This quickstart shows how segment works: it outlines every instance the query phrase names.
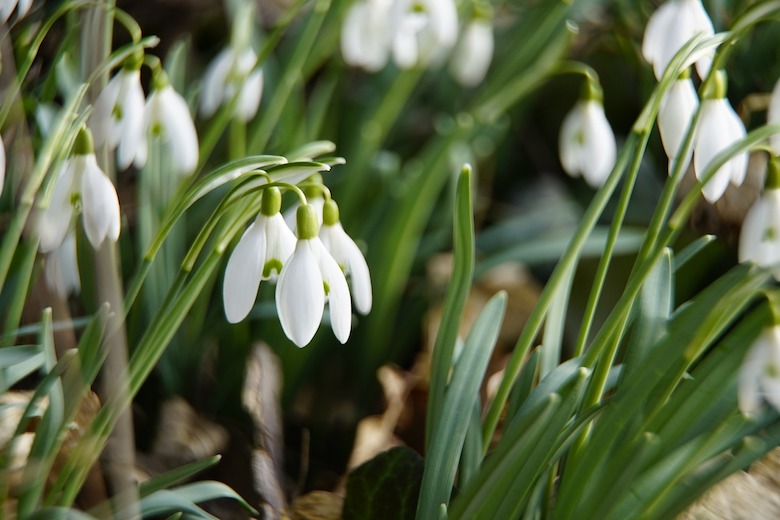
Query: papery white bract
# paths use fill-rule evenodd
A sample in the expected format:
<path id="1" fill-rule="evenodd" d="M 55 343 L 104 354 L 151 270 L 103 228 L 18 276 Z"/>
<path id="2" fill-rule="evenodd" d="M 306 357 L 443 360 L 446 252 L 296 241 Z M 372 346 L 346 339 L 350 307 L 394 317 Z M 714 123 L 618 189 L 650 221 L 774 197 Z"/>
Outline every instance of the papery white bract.
<path id="1" fill-rule="evenodd" d="M 66 236 L 61 245 L 50 253 L 46 261 L 44 272 L 44 277 L 47 285 L 61 297 L 66 298 L 71 294 L 78 294 L 81 288 L 77 260 L 76 243 L 75 234 L 72 229 Z"/>
<path id="2" fill-rule="evenodd" d="M 494 46 L 493 26 L 491 20 L 483 17 L 476 17 L 467 24 L 464 29 L 451 61 L 451 72 L 456 80 L 462 85 L 470 87 L 478 85 L 484 78 L 490 66 L 493 54 Z"/>
<path id="3" fill-rule="evenodd" d="M 714 34 L 713 25 L 700 0 L 669 0 L 653 13 L 649 20 L 644 34 L 642 46 L 642 53 L 645 59 L 653 65 L 655 76 L 660 79 L 669 63 L 677 52 L 694 36 L 700 32 L 710 36 Z M 699 58 L 695 65 L 700 78 L 706 77 L 711 67 L 714 50 Z"/>
<path id="4" fill-rule="evenodd" d="M 780 326 L 776 325 L 765 330 L 751 347 L 739 370 L 738 400 L 740 411 L 746 415 L 753 415 L 760 410 L 761 404 L 763 399 L 769 402 L 775 409 L 780 410 Z"/>
<path id="5" fill-rule="evenodd" d="M 605 182 L 615 163 L 616 157 L 616 143 L 614 134 L 605 115 L 602 103 L 594 99 L 578 101 L 572 110 L 568 113 L 563 122 L 559 138 L 559 150 L 561 162 L 565 171 L 571 176 L 576 177 L 582 175 L 590 186 L 598 188 Z"/>
<path id="6" fill-rule="evenodd" d="M 245 232 L 231 255 L 226 268 L 223 289 L 223 298 L 226 317 L 230 323 L 236 323 L 244 319 L 249 313 L 257 296 L 259 285 L 262 280 L 275 279 L 293 252 L 295 245 L 295 237 L 285 222 L 279 211 L 272 215 L 259 214 L 255 221 Z"/>
<path id="7" fill-rule="evenodd" d="M 780 80 L 778 80 L 773 89 L 770 99 L 767 115 L 767 123 L 771 125 L 780 124 Z M 780 133 L 771 136 L 770 143 L 774 155 L 780 155 Z"/>
<path id="8" fill-rule="evenodd" d="M 780 280 L 780 189 L 776 188 L 767 189 L 748 211 L 742 226 L 739 243 L 739 262 L 751 261 L 762 267 L 772 267 L 775 279 Z"/>
<path id="9" fill-rule="evenodd" d="M 299 207 L 297 211 L 297 231 L 298 239 L 293 254 L 285 264 L 279 277 L 276 292 L 276 303 L 280 322 L 285 333 L 297 346 L 302 347 L 309 343 L 319 327 L 324 311 L 325 301 L 329 304 L 331 326 L 335 336 L 342 344 L 348 340 L 351 328 L 351 298 L 346 280 L 340 267 L 327 251 L 317 236 L 318 228 L 313 208 L 308 204 Z"/>
<path id="10" fill-rule="evenodd" d="M 739 140 L 746 136 L 745 126 L 726 98 L 704 99 L 701 105 L 701 116 L 696 131 L 693 162 L 696 176 L 700 181 L 705 169 L 712 159 L 721 152 Z M 742 152 L 733 157 L 720 168 L 716 172 L 702 188 L 702 192 L 706 200 L 713 204 L 722 196 L 730 182 L 735 185 L 741 185 L 747 172 L 748 158 L 747 152 Z"/>
<path id="11" fill-rule="evenodd" d="M 324 208 L 323 224 L 319 233 L 319 237 L 326 249 L 334 259 L 346 275 L 350 276 L 352 283 L 352 290 L 351 295 L 356 310 L 365 316 L 370 312 L 372 305 L 372 292 L 370 275 L 368 266 L 360 250 L 353 240 L 344 230 L 338 216 L 338 208 L 333 200 L 328 200 Z"/>
<path id="12" fill-rule="evenodd" d="M 145 100 L 140 78 L 140 70 L 134 70 L 123 67 L 108 83 L 98 97 L 93 112 L 90 117 L 89 122 L 95 141 L 98 146 L 106 142 L 111 149 L 118 148 L 117 157 L 117 164 L 120 169 L 126 169 L 133 163 L 144 136 L 144 104 Z"/>
<path id="13" fill-rule="evenodd" d="M 356 2 L 350 6 L 343 24 L 340 43 L 342 56 L 347 64 L 357 67 L 361 67 L 372 73 L 382 69 L 386 64 L 390 55 L 391 28 L 388 22 L 390 14 L 391 0 L 363 0 Z"/>
<path id="14" fill-rule="evenodd" d="M 669 160 L 669 173 L 671 174 L 672 162 L 682 147 L 686 132 L 699 105 L 697 93 L 689 77 L 674 82 L 664 97 L 660 106 L 658 116 L 658 126 L 663 146 Z M 694 147 L 690 147 L 686 157 L 681 158 L 683 172 L 690 162 Z"/>
<path id="15" fill-rule="evenodd" d="M 140 144 L 135 160 L 136 167 L 142 167 L 146 162 L 148 155 L 148 139 L 160 139 L 167 148 L 170 154 L 171 164 L 175 172 L 180 175 L 188 175 L 194 172 L 198 162 L 199 153 L 197 133 L 187 103 L 170 85 L 166 84 L 154 90 L 147 100 L 144 112 L 144 126 L 146 133 Z"/>
<path id="16" fill-rule="evenodd" d="M 253 118 L 257 112 L 262 95 L 263 85 L 263 77 L 261 69 L 252 71 L 257 62 L 257 55 L 250 47 L 239 53 L 232 48 L 226 48 L 217 55 L 205 72 L 200 105 L 200 111 L 204 116 L 209 117 L 214 114 L 221 104 L 229 103 L 238 90 L 238 100 L 233 114 L 239 121 L 246 122 Z"/>

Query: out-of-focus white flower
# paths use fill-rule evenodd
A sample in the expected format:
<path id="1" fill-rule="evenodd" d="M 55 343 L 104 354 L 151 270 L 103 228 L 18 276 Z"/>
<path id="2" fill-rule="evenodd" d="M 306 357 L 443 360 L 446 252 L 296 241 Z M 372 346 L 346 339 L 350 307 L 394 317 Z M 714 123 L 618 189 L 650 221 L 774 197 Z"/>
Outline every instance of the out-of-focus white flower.
<path id="1" fill-rule="evenodd" d="M 488 18 L 477 16 L 466 25 L 462 33 L 451 62 L 451 73 L 460 84 L 469 87 L 475 86 L 482 82 L 491 64 L 494 47 L 493 22 Z"/>
<path id="2" fill-rule="evenodd" d="M 257 54 L 250 48 L 246 48 L 241 53 L 230 47 L 221 51 L 214 59 L 205 72 L 200 103 L 200 112 L 206 117 L 213 115 L 220 106 L 229 102 L 238 91 L 238 98 L 233 115 L 240 121 L 246 122 L 253 118 L 257 112 L 262 95 L 263 85 L 263 77 L 261 69 L 253 70 L 257 62 Z"/>
<path id="3" fill-rule="evenodd" d="M 99 95 L 89 121 L 89 125 L 98 146 L 106 142 L 112 150 L 118 148 L 117 155 L 117 164 L 120 169 L 126 169 L 132 164 L 138 152 L 140 144 L 144 137 L 144 104 L 145 100 L 140 78 L 140 69 L 123 67 L 108 83 Z"/>
<path id="4" fill-rule="evenodd" d="M 767 121 L 769 125 L 780 124 L 780 80 L 778 80 L 773 89 L 770 100 L 767 116 Z M 780 155 L 780 134 L 774 134 L 770 139 L 770 144 L 772 148 L 774 155 Z"/>
<path id="5" fill-rule="evenodd" d="M 161 77 L 156 80 L 157 84 L 148 99 L 144 111 L 144 126 L 146 130 L 146 137 L 141 140 L 135 160 L 136 167 L 142 167 L 146 162 L 148 154 L 148 139 L 159 139 L 165 146 L 170 154 L 171 164 L 176 174 L 187 175 L 193 173 L 197 165 L 199 153 L 197 133 L 186 101 L 168 83 L 163 72 L 157 72 Z"/>
<path id="6" fill-rule="evenodd" d="M 98 166 L 93 150 L 91 135 L 87 129 L 81 129 L 77 138 L 72 156 L 65 161 L 58 173 L 49 207 L 43 212 L 39 225 L 40 242 L 39 249 L 43 252 L 50 252 L 61 245 L 70 227 L 74 206 L 81 210 L 85 232 L 90 242 L 95 249 L 99 248 L 105 239 L 116 241 L 120 232 L 120 209 L 115 187 Z"/>
<path id="7" fill-rule="evenodd" d="M 324 311 L 326 300 L 329 305 L 331 326 L 335 336 L 342 344 L 348 340 L 351 328 L 351 301 L 348 286 L 343 273 L 336 261 L 329 254 L 318 237 L 318 227 L 314 208 L 307 204 L 299 207 L 297 211 L 297 233 L 298 239 L 293 254 L 284 265 L 276 288 L 276 303 L 280 322 L 285 333 L 297 346 L 302 347 L 309 343 L 319 327 Z"/>
<path id="8" fill-rule="evenodd" d="M 1 196 L 4 186 L 5 177 L 6 169 L 6 159 L 5 148 L 4 143 L 0 135 L 0 194 Z"/>
<path id="9" fill-rule="evenodd" d="M 458 33 L 457 11 L 453 0 L 396 0 L 392 6 L 390 23 L 393 28 L 392 52 L 395 63 L 400 69 L 407 69 L 420 65 L 424 66 L 444 56 L 456 44 Z"/>
<path id="10" fill-rule="evenodd" d="M 760 266 L 774 268 L 773 272 L 776 279 L 780 281 L 780 165 L 779 160 L 776 156 L 769 163 L 766 180 L 766 187 L 764 192 L 749 210 L 743 222 L 739 243 L 739 262 L 751 261 Z"/>
<path id="11" fill-rule="evenodd" d="M 682 147 L 686 132 L 699 105 L 698 97 L 690 77 L 684 77 L 674 82 L 664 97 L 660 106 L 658 116 L 658 126 L 663 146 L 669 160 L 669 173 L 671 173 L 672 162 Z M 690 147 L 686 157 L 681 158 L 684 172 L 690 162 L 694 147 Z"/>
<path id="12" fill-rule="evenodd" d="M 648 22 L 644 35 L 642 46 L 642 53 L 645 59 L 653 65 L 655 76 L 660 79 L 669 63 L 677 52 L 694 36 L 699 33 L 703 33 L 709 36 L 713 35 L 714 31 L 712 23 L 700 0 L 669 0 L 653 13 Z M 712 62 L 714 50 L 699 58 L 696 64 L 697 71 L 700 77 L 704 78 L 709 72 Z"/>
<path id="13" fill-rule="evenodd" d="M 600 99 L 600 88 L 589 81 L 582 97 L 564 119 L 559 136 L 559 150 L 561 162 L 565 171 L 572 177 L 582 176 L 591 187 L 598 188 L 606 181 L 616 161 L 616 140 L 611 127 L 605 115 L 603 105 Z"/>
<path id="14" fill-rule="evenodd" d="M 0 22 L 5 23 L 9 18 L 15 7 L 17 10 L 17 18 L 20 19 L 26 15 L 32 4 L 32 0 L 0 0 Z"/>
<path id="15" fill-rule="evenodd" d="M 340 223 L 338 205 L 332 200 L 328 200 L 323 207 L 323 224 L 319 233 L 319 237 L 326 249 L 331 255 L 345 274 L 350 276 L 352 284 L 351 296 L 356 310 L 364 315 L 371 311 L 372 303 L 372 292 L 370 276 L 368 266 L 360 250 L 352 238 L 347 235 Z"/>
<path id="16" fill-rule="evenodd" d="M 704 95 L 701 106 L 701 115 L 696 132 L 696 138 L 694 146 L 694 168 L 697 178 L 701 180 L 705 169 L 714 157 L 737 141 L 743 139 L 746 135 L 745 126 L 725 96 L 726 82 L 725 75 L 722 71 L 718 71 L 713 92 Z M 733 157 L 720 168 L 716 172 L 703 187 L 702 191 L 706 200 L 713 203 L 721 197 L 730 182 L 737 186 L 741 185 L 746 175 L 748 162 L 748 152 L 742 152 Z"/>
<path id="17" fill-rule="evenodd" d="M 350 6 L 343 24 L 340 43 L 342 56 L 347 64 L 357 67 L 361 67 L 370 72 L 375 72 L 382 69 L 386 64 L 389 58 L 392 29 L 389 23 L 391 0 L 360 0 Z"/>
<path id="18" fill-rule="evenodd" d="M 775 409 L 780 410 L 780 326 L 776 325 L 771 328 L 767 328 L 751 347 L 739 371 L 738 400 L 740 411 L 746 415 L 753 415 L 760 410 L 761 404 L 763 399 L 769 402 Z"/>
<path id="19" fill-rule="evenodd" d="M 44 272 L 44 277 L 48 286 L 64 299 L 73 294 L 78 294 L 81 288 L 78 268 L 75 233 L 71 229 L 67 234 L 60 246 L 50 253 L 46 261 Z"/>
<path id="20" fill-rule="evenodd" d="M 226 317 L 230 323 L 236 323 L 244 319 L 249 313 L 255 301 L 261 280 L 275 280 L 295 248 L 295 237 L 285 222 L 279 210 L 281 205 L 281 195 L 277 187 L 266 188 L 262 198 L 261 211 L 255 221 L 246 231 L 236 246 L 227 264 L 223 288 L 223 298 Z"/>

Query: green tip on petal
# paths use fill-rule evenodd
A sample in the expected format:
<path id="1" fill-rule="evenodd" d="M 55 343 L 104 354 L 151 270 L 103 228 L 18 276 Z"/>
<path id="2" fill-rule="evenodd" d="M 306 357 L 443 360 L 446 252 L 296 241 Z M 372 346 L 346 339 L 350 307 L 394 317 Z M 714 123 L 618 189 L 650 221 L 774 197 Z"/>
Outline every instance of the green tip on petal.
<path id="1" fill-rule="evenodd" d="M 769 159 L 766 175 L 765 182 L 765 189 L 780 189 L 780 157 L 774 156 Z"/>
<path id="2" fill-rule="evenodd" d="M 580 94 L 580 99 L 584 101 L 596 101 L 602 104 L 603 100 L 603 91 L 598 81 L 588 78 L 582 87 Z"/>
<path id="3" fill-rule="evenodd" d="M 318 221 L 315 209 L 309 204 L 305 204 L 298 207 L 296 214 L 297 232 L 298 239 L 303 240 L 311 239 L 317 237 L 319 231 Z"/>
<path id="4" fill-rule="evenodd" d="M 93 138 L 90 130 L 86 127 L 82 127 L 77 134 L 73 147 L 72 152 L 73 155 L 86 155 L 94 153 L 94 149 Z"/>
<path id="5" fill-rule="evenodd" d="M 704 83 L 701 95 L 702 100 L 722 99 L 726 97 L 727 91 L 727 76 L 724 70 L 720 70 L 713 72 L 711 80 Z"/>
<path id="6" fill-rule="evenodd" d="M 276 187 L 268 187 L 263 193 L 261 203 L 261 214 L 269 217 L 275 215 L 280 212 L 282 199 L 280 190 Z"/>
<path id="7" fill-rule="evenodd" d="M 339 210 L 337 203 L 331 199 L 325 202 L 323 208 L 323 224 L 328 226 L 332 226 L 338 223 L 340 219 Z"/>

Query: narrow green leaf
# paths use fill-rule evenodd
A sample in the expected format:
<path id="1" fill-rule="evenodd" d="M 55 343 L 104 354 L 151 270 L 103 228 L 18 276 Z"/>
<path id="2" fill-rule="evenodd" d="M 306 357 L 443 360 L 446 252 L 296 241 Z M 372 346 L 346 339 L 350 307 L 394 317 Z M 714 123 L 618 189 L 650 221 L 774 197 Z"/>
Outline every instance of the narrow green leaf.
<path id="1" fill-rule="evenodd" d="M 218 463 L 221 459 L 221 455 L 217 455 L 176 468 L 154 477 L 140 484 L 139 494 L 141 498 L 148 496 L 160 490 L 185 481 L 189 479 L 198 473 Z"/>
<path id="2" fill-rule="evenodd" d="M 45 361 L 45 357 L 41 347 L 37 345 L 25 345 L 19 346 L 7 347 L 0 349 L 0 393 L 3 393 L 17 382 L 41 367 Z"/>

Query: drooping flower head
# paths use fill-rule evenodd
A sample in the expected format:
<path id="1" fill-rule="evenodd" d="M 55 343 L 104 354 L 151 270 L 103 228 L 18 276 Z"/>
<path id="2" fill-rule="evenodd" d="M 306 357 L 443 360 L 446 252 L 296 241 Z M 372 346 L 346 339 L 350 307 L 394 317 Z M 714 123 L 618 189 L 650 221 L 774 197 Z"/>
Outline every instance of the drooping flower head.
<path id="1" fill-rule="evenodd" d="M 457 10 L 453 0 L 396 0 L 392 6 L 390 23 L 393 28 L 392 51 L 394 61 L 399 68 L 408 69 L 420 65 L 424 66 L 444 56 L 456 44 L 458 32 Z"/>
<path id="2" fill-rule="evenodd" d="M 490 66 L 493 56 L 494 42 L 492 16 L 486 12 L 479 12 L 465 25 L 451 61 L 450 69 L 453 76 L 460 84 L 469 87 L 477 86 L 482 82 Z"/>
<path id="3" fill-rule="evenodd" d="M 314 208 L 307 203 L 297 208 L 297 240 L 294 252 L 282 269 L 276 289 L 276 303 L 280 322 L 285 333 L 297 346 L 302 347 L 309 343 L 318 329 L 323 316 L 325 303 L 329 305 L 331 326 L 335 336 L 341 343 L 345 343 L 349 337 L 351 328 L 351 298 L 346 280 L 340 267 L 327 251 L 318 236 L 319 228 Z"/>
<path id="4" fill-rule="evenodd" d="M 739 370 L 738 400 L 740 411 L 747 416 L 756 414 L 760 410 L 763 399 L 767 401 L 776 409 L 780 411 L 780 326 L 776 325 L 766 329 L 751 347 Z"/>
<path id="5" fill-rule="evenodd" d="M 145 136 L 141 140 L 135 159 L 135 165 L 140 168 L 146 163 L 148 156 L 149 140 L 157 140 L 166 149 L 170 157 L 170 164 L 176 174 L 183 175 L 188 175 L 194 172 L 198 162 L 199 152 L 197 133 L 186 101 L 171 86 L 165 72 L 161 70 L 156 70 L 152 82 L 152 92 L 147 100 L 144 112 L 144 120 Z"/>
<path id="6" fill-rule="evenodd" d="M 726 97 L 726 74 L 718 70 L 709 90 L 702 94 L 701 115 L 696 131 L 693 162 L 696 176 L 701 181 L 706 168 L 715 156 L 733 144 L 746 136 L 745 126 Z M 748 152 L 742 152 L 732 158 L 717 170 L 701 189 L 707 202 L 714 203 L 722 196 L 730 182 L 736 186 L 741 185 L 746 175 L 748 162 Z"/>
<path id="7" fill-rule="evenodd" d="M 201 113 L 206 117 L 213 115 L 220 106 L 230 102 L 236 94 L 238 97 L 234 111 L 234 115 L 239 121 L 246 122 L 252 119 L 257 112 L 262 95 L 263 87 L 263 77 L 261 69 L 254 70 L 257 60 L 257 54 L 250 48 L 239 50 L 229 47 L 220 52 L 214 59 L 205 72 L 200 106 Z"/>
<path id="8" fill-rule="evenodd" d="M 269 187 L 264 191 L 261 203 L 261 209 L 254 223 L 250 225 L 236 246 L 227 263 L 223 288 L 223 297 L 225 313 L 229 322 L 236 323 L 242 320 L 249 314 L 257 296 L 259 285 L 262 280 L 275 280 L 295 248 L 295 237 L 285 222 L 280 212 L 281 204 L 281 193 L 277 187 Z"/>
<path id="9" fill-rule="evenodd" d="M 769 162 L 766 178 L 764 192 L 749 210 L 743 223 L 740 235 L 738 255 L 740 262 L 752 261 L 759 266 L 773 268 L 774 277 L 780 281 L 780 158 L 774 156 Z"/>
<path id="10" fill-rule="evenodd" d="M 656 78 L 660 79 L 669 63 L 677 52 L 694 36 L 699 33 L 703 33 L 709 36 L 713 35 L 714 31 L 712 23 L 700 0 L 669 0 L 653 13 L 648 22 L 644 35 L 642 46 L 642 54 L 647 61 L 652 64 Z M 697 72 L 702 79 L 706 77 L 709 72 L 712 62 L 713 52 L 710 52 L 698 59 L 696 63 Z"/>
<path id="11" fill-rule="evenodd" d="M 559 136 L 559 150 L 561 162 L 565 171 L 572 177 L 582 176 L 591 187 L 598 188 L 605 182 L 616 162 L 616 143 L 614 134 L 605 115 L 602 101 L 603 95 L 601 89 L 594 81 L 587 80 L 580 99 L 564 119 Z"/>
<path id="12" fill-rule="evenodd" d="M 140 75 L 142 56 L 133 55 L 108 83 L 98 97 L 89 120 L 89 125 L 95 138 L 95 144 L 99 146 L 106 142 L 111 150 L 117 149 L 117 166 L 122 170 L 128 168 L 135 159 L 144 136 L 144 106 L 145 100 Z"/>
<path id="13" fill-rule="evenodd" d="M 686 69 L 679 79 L 674 82 L 662 100 L 659 110 L 657 121 L 662 144 L 669 160 L 669 172 L 671 175 L 673 162 L 681 149 L 689 126 L 699 105 L 698 97 L 690 77 L 690 72 Z M 693 147 L 689 147 L 686 157 L 679 158 L 683 162 L 682 171 L 686 170 L 692 157 Z"/>
<path id="14" fill-rule="evenodd" d="M 347 64 L 356 67 L 360 67 L 370 72 L 376 72 L 385 67 L 389 58 L 392 38 L 392 28 L 388 22 L 390 16 L 391 0 L 359 0 L 350 6 L 343 24 L 340 43 L 342 56 Z"/>
<path id="15" fill-rule="evenodd" d="M 339 211 L 337 203 L 332 200 L 326 200 L 322 209 L 323 223 L 319 233 L 319 237 L 326 249 L 336 261 L 344 273 L 350 277 L 352 288 L 351 293 L 355 308 L 360 313 L 365 315 L 370 312 L 372 305 L 372 292 L 370 276 L 368 266 L 360 250 L 352 238 L 347 235 L 343 228 L 339 218 Z"/>
<path id="16" fill-rule="evenodd" d="M 90 131 L 83 127 L 77 136 L 71 157 L 64 162 L 57 175 L 49 207 L 43 212 L 39 225 L 40 242 L 39 249 L 43 252 L 49 252 L 60 246 L 69 230 L 74 210 L 81 211 L 84 227 L 87 237 L 94 248 L 98 249 L 105 239 L 116 241 L 120 232 L 120 210 L 118 198 L 114 186 L 97 164 Z"/>
<path id="17" fill-rule="evenodd" d="M 75 232 L 71 229 L 67 234 L 61 245 L 51 252 L 46 260 L 44 272 L 44 278 L 48 287 L 57 293 L 61 298 L 65 299 L 72 294 L 78 294 L 81 289 L 80 275 L 78 269 L 76 243 Z"/>

